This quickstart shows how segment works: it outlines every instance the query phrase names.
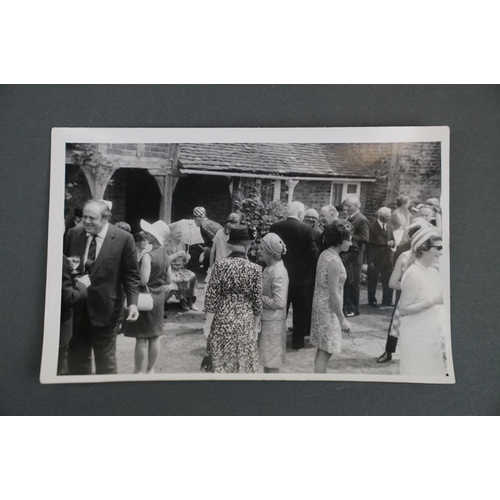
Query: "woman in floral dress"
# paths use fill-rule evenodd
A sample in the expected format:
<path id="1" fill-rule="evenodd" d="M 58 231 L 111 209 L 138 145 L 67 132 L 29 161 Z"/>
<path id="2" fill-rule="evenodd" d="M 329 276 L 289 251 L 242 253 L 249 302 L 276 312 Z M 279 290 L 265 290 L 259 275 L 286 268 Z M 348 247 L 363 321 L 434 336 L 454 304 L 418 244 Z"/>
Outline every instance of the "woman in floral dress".
<path id="1" fill-rule="evenodd" d="M 326 228 L 323 237 L 323 244 L 326 248 L 321 254 L 318 260 L 314 293 L 311 326 L 311 344 L 317 347 L 314 369 L 315 373 L 326 373 L 328 363 L 333 353 L 340 353 L 342 333 L 350 333 L 351 330 L 342 310 L 343 306 L 343 293 L 346 271 L 339 255 L 342 252 L 346 252 L 352 244 L 351 240 L 353 229 L 349 222 L 342 220 L 337 220 Z"/>
<path id="2" fill-rule="evenodd" d="M 247 256 L 248 249 L 255 236 L 254 231 L 243 225 L 238 225 L 231 228 L 230 235 L 228 242 L 232 250 L 229 256 L 214 263 L 211 279 L 208 284 L 205 302 L 205 310 L 207 314 L 206 332 L 210 331 L 213 368 L 215 373 L 252 373 L 257 372 L 259 364 L 257 341 L 257 331 L 262 311 L 262 270 L 259 266 L 248 261 Z"/>
<path id="3" fill-rule="evenodd" d="M 288 285 L 289 281 L 287 271 L 282 261 L 282 257 L 286 252 L 286 245 L 276 233 L 267 233 L 261 242 L 259 253 L 261 259 L 266 265 L 263 274 L 263 287 L 262 300 L 263 310 L 261 320 L 261 331 L 259 335 L 259 343 L 260 363 L 264 368 L 264 373 L 278 373 L 280 368 L 285 363 L 286 341 L 286 325 Z"/>

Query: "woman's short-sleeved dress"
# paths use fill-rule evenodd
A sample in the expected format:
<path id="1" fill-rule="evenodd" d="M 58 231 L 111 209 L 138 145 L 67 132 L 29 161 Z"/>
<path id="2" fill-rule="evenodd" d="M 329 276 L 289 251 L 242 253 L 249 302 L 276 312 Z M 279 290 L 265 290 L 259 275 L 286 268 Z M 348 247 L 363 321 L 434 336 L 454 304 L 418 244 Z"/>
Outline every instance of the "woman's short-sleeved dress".
<path id="1" fill-rule="evenodd" d="M 443 353 L 442 325 L 440 315 L 441 305 L 436 305 L 417 313 L 401 317 L 401 321 L 399 329 L 400 337 L 398 345 L 400 353 L 400 375 L 437 376 L 444 376 L 446 371 Z M 402 300 L 404 299 L 405 283 L 408 276 L 412 274 L 417 277 L 418 287 L 417 296 L 414 302 L 419 302 L 430 299 L 443 290 L 443 283 L 438 270 L 432 267 L 426 268 L 417 262 L 408 267 L 402 279 Z"/>
<path id="2" fill-rule="evenodd" d="M 147 287 L 153 298 L 153 309 L 150 311 L 140 311 L 138 319 L 134 322 L 124 322 L 124 335 L 128 337 L 141 338 L 150 338 L 159 336 L 163 334 L 164 316 L 163 317 L 164 305 L 164 286 L 166 283 L 166 255 L 164 247 L 159 247 L 147 252 L 151 257 L 151 272 Z"/>
<path id="3" fill-rule="evenodd" d="M 262 270 L 259 266 L 248 261 L 244 253 L 234 252 L 230 256 L 214 263 L 212 274 L 207 289 L 205 300 L 205 312 L 214 313 L 211 329 L 211 341 L 213 366 L 216 373 L 255 373 L 258 369 L 259 363 L 257 343 L 254 332 L 254 317 L 262 314 Z"/>
<path id="4" fill-rule="evenodd" d="M 328 284 L 328 266 L 333 259 L 339 264 L 341 270 L 338 288 L 338 293 L 341 307 L 342 307 L 344 283 L 347 275 L 343 264 L 338 254 L 333 249 L 329 248 L 322 252 L 318 260 L 316 274 L 315 288 L 314 292 L 311 325 L 311 335 L 310 340 L 311 344 L 322 350 L 331 354 L 341 352 L 341 342 L 342 336 L 340 323 L 330 304 L 330 296 Z"/>
<path id="5" fill-rule="evenodd" d="M 272 265 L 265 268 L 263 272 L 263 287 L 262 298 L 263 310 L 261 320 L 261 331 L 259 337 L 259 342 L 260 364 L 267 368 L 279 368 L 285 363 L 286 343 L 286 313 L 288 286 L 289 280 L 287 271 L 281 259 Z"/>

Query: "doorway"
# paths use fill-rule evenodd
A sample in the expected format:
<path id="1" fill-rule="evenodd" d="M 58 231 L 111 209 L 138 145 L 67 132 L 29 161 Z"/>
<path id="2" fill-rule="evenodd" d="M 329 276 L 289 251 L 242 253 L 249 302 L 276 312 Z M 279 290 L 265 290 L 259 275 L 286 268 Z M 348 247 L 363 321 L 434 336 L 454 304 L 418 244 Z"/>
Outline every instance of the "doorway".
<path id="1" fill-rule="evenodd" d="M 194 175 L 189 175 L 180 178 L 174 190 L 172 202 L 172 222 L 186 218 L 192 218 L 192 213 L 195 206 L 202 206 L 206 209 L 208 218 L 222 224 L 224 222 L 231 211 L 231 200 L 228 182 L 228 178 L 220 176 Z"/>
<path id="2" fill-rule="evenodd" d="M 133 233 L 140 231 L 140 220 L 143 219 L 151 223 L 159 220 L 161 199 L 162 197 L 160 189 L 155 179 L 147 169 L 126 169 L 126 185 L 125 208 L 125 219 L 130 225 Z"/>

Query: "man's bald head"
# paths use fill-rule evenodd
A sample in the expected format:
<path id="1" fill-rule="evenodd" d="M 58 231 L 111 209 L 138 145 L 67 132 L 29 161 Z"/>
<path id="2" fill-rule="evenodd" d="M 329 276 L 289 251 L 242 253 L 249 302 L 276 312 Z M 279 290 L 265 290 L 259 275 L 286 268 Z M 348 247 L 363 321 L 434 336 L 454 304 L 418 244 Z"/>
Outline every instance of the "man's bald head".
<path id="1" fill-rule="evenodd" d="M 323 207 L 320 210 L 319 218 L 323 226 L 326 226 L 331 224 L 336 220 L 338 219 L 338 214 L 339 216 L 337 209 L 332 205 L 327 205 Z"/>
<path id="2" fill-rule="evenodd" d="M 356 196 L 352 196 L 347 198 L 343 201 L 343 208 L 347 215 L 352 215 L 359 211 L 361 204 L 359 198 L 355 197 Z"/>
<path id="3" fill-rule="evenodd" d="M 290 203 L 287 210 L 287 216 L 290 217 L 290 216 L 298 218 L 301 222 L 303 220 L 305 212 L 305 208 L 304 204 L 298 201 L 293 201 L 295 202 Z"/>

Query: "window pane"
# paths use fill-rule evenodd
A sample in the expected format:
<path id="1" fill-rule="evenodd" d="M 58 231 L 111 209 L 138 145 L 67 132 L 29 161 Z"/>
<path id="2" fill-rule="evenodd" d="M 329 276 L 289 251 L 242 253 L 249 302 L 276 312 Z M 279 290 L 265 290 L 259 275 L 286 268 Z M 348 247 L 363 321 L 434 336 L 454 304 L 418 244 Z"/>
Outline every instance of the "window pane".
<path id="1" fill-rule="evenodd" d="M 347 194 L 356 194 L 357 190 L 357 185 L 355 184 L 348 184 L 347 187 Z"/>
<path id="2" fill-rule="evenodd" d="M 337 206 L 341 204 L 342 202 L 342 195 L 343 185 L 341 184 L 333 184 L 332 201 L 332 205 Z"/>

